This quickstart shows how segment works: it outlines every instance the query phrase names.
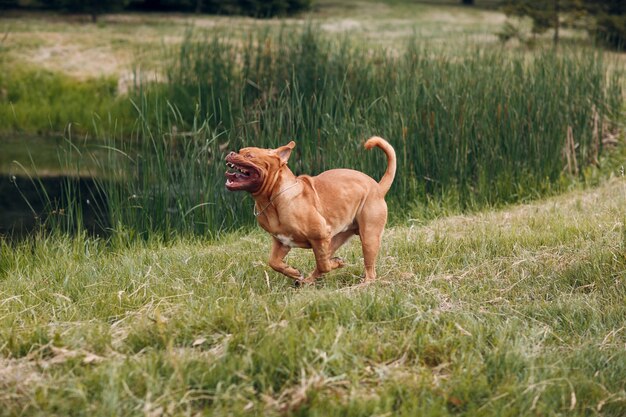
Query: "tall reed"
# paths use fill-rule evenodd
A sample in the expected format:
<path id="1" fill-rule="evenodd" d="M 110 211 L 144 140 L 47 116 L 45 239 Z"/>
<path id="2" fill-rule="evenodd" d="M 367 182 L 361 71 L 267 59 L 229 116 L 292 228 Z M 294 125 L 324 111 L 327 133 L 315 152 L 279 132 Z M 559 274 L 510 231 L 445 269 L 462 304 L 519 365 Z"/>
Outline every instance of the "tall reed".
<path id="1" fill-rule="evenodd" d="M 110 140 L 111 161 L 103 161 L 103 165 L 116 173 L 101 189 L 107 195 L 109 223 L 140 231 L 168 234 L 181 232 L 208 233 L 250 223 L 252 202 L 224 190 L 224 154 L 243 146 L 275 147 L 294 139 L 298 144 L 289 164 L 296 173 L 315 174 L 334 167 L 355 168 L 379 179 L 387 164 L 382 152 L 365 152 L 361 143 L 372 134 L 385 137 L 396 147 L 399 170 L 388 199 L 397 213 L 405 213 L 429 199 L 440 199 L 461 209 L 525 200 L 558 189 L 568 182 L 564 150 L 575 153 L 581 177 L 603 147 L 594 135 L 594 125 L 616 117 L 623 100 L 617 75 L 608 75 L 602 54 L 588 51 L 539 52 L 535 55 L 471 47 L 465 52 L 438 51 L 414 41 L 393 51 L 360 46 L 347 39 L 334 41 L 311 28 L 258 33 L 241 43 L 219 34 L 209 38 L 192 34 L 167 58 L 166 83 L 139 86 L 133 94 L 139 117 L 132 140 Z M 567 148 L 567 129 L 572 130 L 575 146 Z"/>

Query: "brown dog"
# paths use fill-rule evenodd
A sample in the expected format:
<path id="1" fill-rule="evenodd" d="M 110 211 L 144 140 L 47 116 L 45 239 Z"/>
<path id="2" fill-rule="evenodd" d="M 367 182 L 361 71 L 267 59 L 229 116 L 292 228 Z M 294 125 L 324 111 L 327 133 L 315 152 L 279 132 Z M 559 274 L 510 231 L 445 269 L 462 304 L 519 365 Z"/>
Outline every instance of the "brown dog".
<path id="1" fill-rule="evenodd" d="M 396 172 L 396 157 L 393 147 L 382 138 L 372 137 L 365 144 L 366 150 L 377 146 L 386 153 L 388 164 L 386 171 L 379 184 L 366 174 L 354 170 L 340 169 L 328 170 L 314 177 L 304 175 L 296 177 L 288 167 L 287 162 L 295 145 L 294 141 L 276 149 L 264 149 L 252 147 L 243 148 L 238 153 L 230 152 L 225 159 L 230 171 L 226 172 L 226 188 L 231 191 L 249 191 L 255 200 L 254 213 L 260 226 L 274 237 L 269 263 L 273 269 L 301 283 L 312 283 L 323 274 L 344 265 L 342 259 L 333 257 L 334 252 L 354 235 L 359 235 L 361 240 L 365 267 L 365 282 L 376 278 L 375 264 L 387 218 L 387 206 L 384 198 L 391 186 Z M 316 260 L 316 268 L 305 280 L 301 272 L 285 263 L 284 259 L 292 247 L 313 249 Z"/>

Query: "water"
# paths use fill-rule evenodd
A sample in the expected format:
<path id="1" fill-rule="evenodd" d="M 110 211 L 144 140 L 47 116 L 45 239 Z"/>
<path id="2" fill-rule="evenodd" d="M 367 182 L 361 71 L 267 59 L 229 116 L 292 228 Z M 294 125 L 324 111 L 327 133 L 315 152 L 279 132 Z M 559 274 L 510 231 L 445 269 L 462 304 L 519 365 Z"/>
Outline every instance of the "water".
<path id="1" fill-rule="evenodd" d="M 63 222 L 70 213 L 63 205 L 69 188 L 73 189 L 75 204 L 80 206 L 72 209 L 80 208 L 83 227 L 89 232 L 95 234 L 104 234 L 108 228 L 106 210 L 106 205 L 98 195 L 96 185 L 97 168 L 84 166 L 79 170 L 74 167 L 69 168 L 65 162 L 69 145 L 63 138 L 45 137 L 24 137 L 14 136 L 9 138 L 0 138 L 0 236 L 15 238 L 22 238 L 55 222 Z M 81 144 L 82 152 L 88 153 L 93 144 Z"/>

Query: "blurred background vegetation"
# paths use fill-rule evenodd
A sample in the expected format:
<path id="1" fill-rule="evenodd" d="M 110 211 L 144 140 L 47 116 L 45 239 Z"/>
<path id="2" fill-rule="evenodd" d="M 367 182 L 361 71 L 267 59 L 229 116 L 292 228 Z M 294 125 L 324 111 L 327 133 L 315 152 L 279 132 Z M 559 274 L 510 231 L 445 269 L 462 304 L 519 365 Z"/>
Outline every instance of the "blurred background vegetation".
<path id="1" fill-rule="evenodd" d="M 463 0 L 459 0 L 454 3 L 470 6 L 493 7 L 503 7 L 506 13 L 513 16 L 529 16 L 533 22 L 532 33 L 542 33 L 551 28 L 555 31 L 554 40 L 558 41 L 560 27 L 573 25 L 586 28 L 600 40 L 614 47 L 622 47 L 626 40 L 626 2 L 621 0 Z M 110 0 L 106 1 L 92 0 L 0 0 L 0 8 L 54 10 L 72 13 L 88 13 L 94 22 L 100 14 L 127 10 L 142 11 L 168 11 L 206 13 L 228 15 L 244 15 L 265 18 L 277 16 L 287 16 L 310 10 L 314 0 Z M 451 0 L 436 3 L 453 3 Z"/>

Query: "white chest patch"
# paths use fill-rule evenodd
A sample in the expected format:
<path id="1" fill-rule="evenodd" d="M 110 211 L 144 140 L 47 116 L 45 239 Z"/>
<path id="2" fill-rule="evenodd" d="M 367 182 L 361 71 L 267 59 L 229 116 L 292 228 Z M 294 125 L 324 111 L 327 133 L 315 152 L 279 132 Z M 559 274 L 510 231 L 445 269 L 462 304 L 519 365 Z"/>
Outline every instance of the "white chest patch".
<path id="1" fill-rule="evenodd" d="M 275 236 L 283 245 L 293 248 L 296 246 L 292 237 L 280 234 L 279 234 Z"/>

